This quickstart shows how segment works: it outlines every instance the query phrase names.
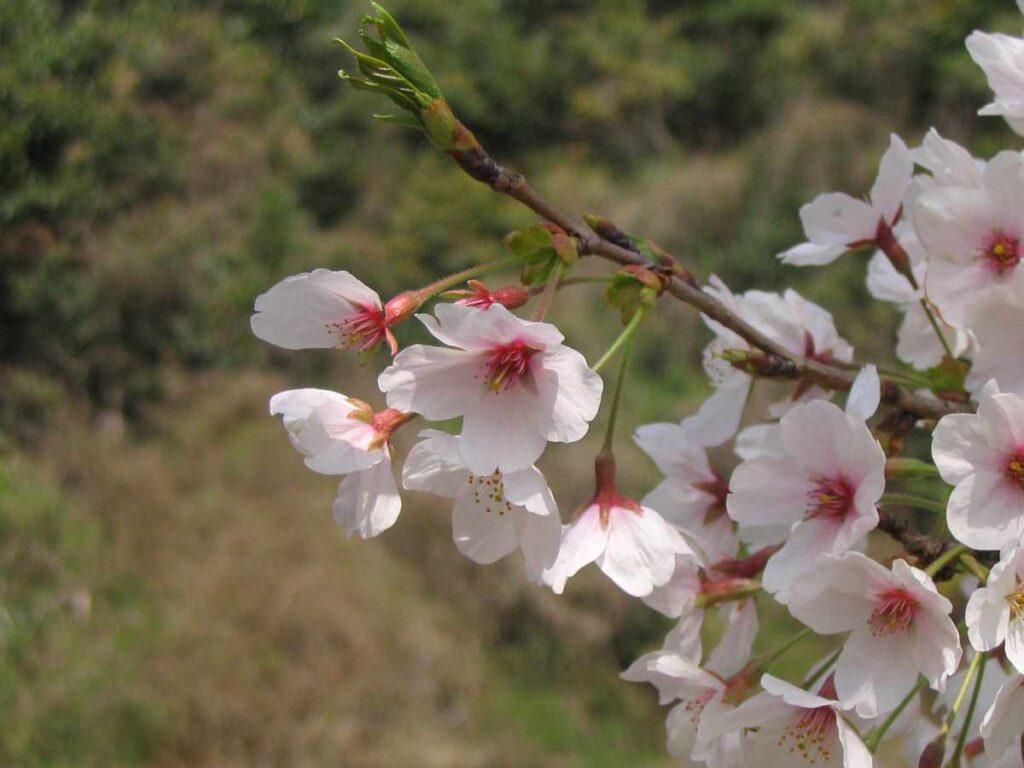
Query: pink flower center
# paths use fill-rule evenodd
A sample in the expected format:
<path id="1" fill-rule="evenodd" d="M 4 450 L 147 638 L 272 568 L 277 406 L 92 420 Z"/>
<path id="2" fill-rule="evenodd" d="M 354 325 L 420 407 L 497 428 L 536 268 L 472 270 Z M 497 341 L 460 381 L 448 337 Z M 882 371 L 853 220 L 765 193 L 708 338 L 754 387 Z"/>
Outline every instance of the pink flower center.
<path id="1" fill-rule="evenodd" d="M 487 476 L 478 476 L 470 475 L 466 481 L 472 490 L 474 501 L 477 506 L 483 506 L 488 513 L 495 513 L 502 516 L 512 511 L 512 506 L 505 496 L 502 477 L 498 471 Z"/>
<path id="2" fill-rule="evenodd" d="M 1005 477 L 1011 482 L 1016 484 L 1024 490 L 1024 450 L 1019 449 L 1013 454 L 1012 454 L 1007 462 L 1005 470 Z"/>
<path id="3" fill-rule="evenodd" d="M 343 348 L 363 351 L 372 348 L 386 338 L 388 334 L 388 324 L 386 320 L 384 310 L 373 306 L 363 306 L 340 321 L 328 324 L 328 330 L 340 338 L 340 344 Z"/>
<path id="4" fill-rule="evenodd" d="M 809 499 L 808 518 L 822 518 L 841 521 L 846 517 L 852 505 L 855 494 L 855 490 L 847 480 L 841 476 L 834 478 L 819 477 L 814 480 L 814 487 L 808 492 Z"/>
<path id="5" fill-rule="evenodd" d="M 1021 248 L 1020 239 L 1006 234 L 1000 231 L 995 231 L 985 240 L 982 249 L 982 256 L 986 261 L 989 268 L 1000 275 L 1015 268 L 1021 260 Z"/>
<path id="6" fill-rule="evenodd" d="M 877 595 L 877 606 L 869 618 L 868 622 L 872 629 L 872 633 L 875 637 L 906 631 L 910 628 L 920 607 L 920 603 L 905 590 L 900 588 L 892 588 Z"/>
<path id="7" fill-rule="evenodd" d="M 830 762 L 837 741 L 838 733 L 835 711 L 830 707 L 825 706 L 817 708 L 801 710 L 789 723 L 780 735 L 778 743 L 779 747 L 787 747 L 790 753 L 801 758 L 811 765 L 826 764 Z"/>
<path id="8" fill-rule="evenodd" d="M 496 392 L 510 389 L 520 382 L 523 378 L 528 376 L 530 371 L 529 366 L 530 359 L 538 350 L 530 347 L 522 341 L 518 340 L 511 343 L 497 347 L 487 353 L 486 370 L 484 377 L 486 386 Z"/>

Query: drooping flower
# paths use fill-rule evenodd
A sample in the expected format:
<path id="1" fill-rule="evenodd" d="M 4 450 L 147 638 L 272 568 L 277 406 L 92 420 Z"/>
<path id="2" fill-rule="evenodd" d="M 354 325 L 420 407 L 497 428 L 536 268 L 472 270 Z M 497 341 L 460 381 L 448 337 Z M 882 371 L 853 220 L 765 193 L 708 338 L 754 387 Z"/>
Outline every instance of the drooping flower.
<path id="1" fill-rule="evenodd" d="M 542 474 L 534 467 L 505 474 L 496 472 L 484 478 L 471 474 L 462 460 L 457 437 L 435 430 L 425 430 L 420 433 L 421 441 L 414 446 L 407 457 L 402 470 L 403 485 L 406 489 L 419 490 L 454 499 L 452 520 L 453 538 L 460 552 L 481 565 L 494 563 L 517 549 L 523 552 L 528 578 L 538 581 L 543 570 L 553 564 L 558 553 L 561 535 L 561 523 L 555 501 Z"/>
<path id="2" fill-rule="evenodd" d="M 1019 153 L 1006 151 L 993 158 L 984 170 L 981 187 L 940 187 L 924 192 L 917 201 L 914 220 L 919 239 L 928 252 L 927 293 L 943 310 L 949 323 L 962 326 L 968 309 L 979 301 L 985 293 L 998 289 L 1018 293 L 1024 285 L 1024 270 L 1018 268 L 1024 249 L 1024 161 Z"/>
<path id="3" fill-rule="evenodd" d="M 979 115 L 994 115 L 1003 116 L 1014 131 L 1024 135 L 1024 39 L 1002 34 L 993 34 L 975 31 L 966 40 L 967 49 L 972 58 L 984 72 L 996 99 L 979 110 Z"/>
<path id="4" fill-rule="evenodd" d="M 435 317 L 418 315 L 429 332 L 448 347 L 414 345 L 400 352 L 377 380 L 391 407 L 418 413 L 428 420 L 443 420 L 463 416 L 463 425 L 459 447 L 464 463 L 473 474 L 484 478 L 497 470 L 506 473 L 528 468 L 538 460 L 548 441 L 573 442 L 583 437 L 597 412 L 603 387 L 601 378 L 588 367 L 582 355 L 562 343 L 564 336 L 551 324 L 522 321 L 498 303 L 485 310 L 443 303 L 435 309 Z"/>
<path id="5" fill-rule="evenodd" d="M 1018 546 L 1004 553 L 999 563 L 992 568 L 985 586 L 979 588 L 970 595 L 966 610 L 966 620 L 968 627 L 968 636 L 973 647 L 979 651 L 990 651 L 1005 643 L 1006 658 L 1024 674 L 1024 551 Z"/>
<path id="6" fill-rule="evenodd" d="M 884 489 L 885 455 L 861 418 L 846 414 L 832 403 L 818 401 L 801 405 L 787 413 L 780 422 L 780 437 L 784 454 L 763 456 L 743 462 L 733 473 L 727 505 L 729 516 L 743 525 L 795 524 L 785 544 L 768 562 L 763 579 L 763 586 L 785 604 L 798 574 L 809 566 L 820 553 L 839 554 L 858 543 L 878 524 L 877 503 Z"/>
<path id="7" fill-rule="evenodd" d="M 333 518 L 350 536 L 354 533 L 365 539 L 379 534 L 394 524 L 400 512 L 401 501 L 392 472 L 390 438 L 394 431 L 411 417 L 393 409 L 376 412 L 367 404 L 328 390 L 301 389 L 280 392 L 270 400 L 270 414 L 281 414 L 292 444 L 304 457 L 308 468 L 323 474 L 343 475 L 333 506 Z"/>
<path id="8" fill-rule="evenodd" d="M 913 686 L 920 673 L 933 688 L 941 689 L 959 665 L 961 650 L 958 632 L 950 618 L 952 604 L 938 593 L 930 577 L 898 558 L 890 570 L 858 552 L 848 552 L 840 556 L 821 555 L 813 566 L 813 578 L 802 578 L 792 586 L 789 608 L 794 617 L 819 634 L 850 633 L 835 666 L 835 684 L 839 699 L 855 705 L 857 714 L 864 717 L 873 717 L 893 709 Z"/>
<path id="9" fill-rule="evenodd" d="M 980 730 L 984 742 L 985 754 L 993 761 L 1000 760 L 1013 750 L 1018 750 L 1018 754 L 1024 756 L 1024 689 L 1024 675 L 1019 674 L 1014 676 L 1001 687 L 992 704 L 984 716 Z"/>
<path id="10" fill-rule="evenodd" d="M 967 321 L 976 342 L 972 354 L 972 365 L 964 386 L 978 398 L 990 380 L 994 380 L 1001 391 L 1024 395 L 1024 367 L 1019 363 L 1024 357 L 1024 334 L 1017 332 L 1024 322 L 1024 305 L 1008 296 L 990 296 L 968 311 Z"/>
<path id="11" fill-rule="evenodd" d="M 800 266 L 829 264 L 847 251 L 876 242 L 881 227 L 893 227 L 901 215 L 904 196 L 911 182 L 913 170 L 913 163 L 910 152 L 902 140 L 893 133 L 890 146 L 881 159 L 878 174 L 867 201 L 842 193 L 830 193 L 821 195 L 801 208 L 800 215 L 807 241 L 778 255 L 784 263 Z"/>
<path id="12" fill-rule="evenodd" d="M 745 765 L 762 765 L 774 768 L 804 768 L 810 765 L 833 766 L 845 768 L 873 768 L 872 755 L 855 731 L 844 719 L 842 712 L 850 708 L 848 704 L 836 700 L 836 693 L 831 677 L 826 681 L 818 694 L 811 693 L 766 673 L 760 681 L 764 691 L 747 700 L 734 709 L 711 714 L 702 721 L 702 733 L 709 738 L 737 731 L 748 731 L 749 735 L 741 742 Z"/>
<path id="13" fill-rule="evenodd" d="M 932 457 L 944 481 L 955 486 L 947 504 L 947 522 L 951 533 L 969 547 L 986 550 L 998 550 L 1019 544 L 1024 533 L 1024 399 L 1011 393 L 996 393 L 982 399 L 976 414 L 948 414 L 941 419 L 933 434 Z"/>
<path id="14" fill-rule="evenodd" d="M 255 311 L 250 322 L 253 333 L 263 340 L 286 349 L 339 348 L 365 351 L 386 340 L 393 355 L 397 350 L 397 344 L 390 327 L 407 316 L 418 306 L 407 294 L 401 294 L 384 306 L 378 294 L 348 272 L 318 269 L 285 278 L 255 300 Z"/>

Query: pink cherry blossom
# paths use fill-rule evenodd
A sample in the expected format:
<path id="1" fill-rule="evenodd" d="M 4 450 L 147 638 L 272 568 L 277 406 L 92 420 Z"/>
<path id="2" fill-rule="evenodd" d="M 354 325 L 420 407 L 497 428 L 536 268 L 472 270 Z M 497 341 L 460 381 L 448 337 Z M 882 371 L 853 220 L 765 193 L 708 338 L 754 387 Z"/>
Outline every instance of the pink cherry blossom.
<path id="1" fill-rule="evenodd" d="M 390 407 L 419 414 L 433 421 L 464 417 L 459 448 L 465 465 L 474 475 L 485 477 L 497 470 L 506 473 L 528 468 L 540 457 L 548 441 L 573 442 L 584 436 L 599 407 L 603 380 L 589 368 L 581 354 L 562 344 L 564 336 L 551 324 L 522 321 L 498 303 L 485 310 L 443 303 L 435 309 L 435 317 L 418 315 L 429 332 L 447 347 L 419 345 L 408 347 L 396 356 L 392 365 L 380 374 L 378 382 Z"/>
<path id="2" fill-rule="evenodd" d="M 911 182 L 913 167 L 910 151 L 899 137 L 893 134 L 890 141 L 890 146 L 881 159 L 878 175 L 867 202 L 843 193 L 823 194 L 801 208 L 800 216 L 808 241 L 792 248 L 778 256 L 784 263 L 801 266 L 829 264 L 848 250 L 876 241 L 880 227 L 892 227 L 900 217 L 904 196 Z"/>
<path id="3" fill-rule="evenodd" d="M 873 757 L 853 728 L 847 723 L 842 714 L 849 706 L 837 700 L 831 679 L 827 680 L 818 694 L 811 693 L 770 675 L 764 675 L 761 680 L 763 691 L 731 710 L 719 711 L 704 718 L 701 724 L 701 732 L 709 738 L 732 732 L 749 732 L 742 744 L 745 765 L 762 765 L 774 768 L 804 768 L 809 765 L 838 766 L 845 768 L 872 768 Z"/>
<path id="4" fill-rule="evenodd" d="M 543 570 L 553 565 L 559 550 L 561 535 L 561 523 L 555 501 L 542 474 L 534 467 L 505 474 L 496 472 L 486 477 L 472 475 L 462 461 L 457 437 L 435 430 L 425 430 L 419 434 L 422 440 L 412 448 L 401 471 L 405 489 L 419 490 L 454 499 L 452 521 L 453 537 L 458 550 L 477 563 L 492 564 L 519 548 L 523 552 L 528 579 L 538 581 Z"/>
<path id="5" fill-rule="evenodd" d="M 879 523 L 876 504 L 884 489 L 885 454 L 861 419 L 848 415 L 831 403 L 817 401 L 794 408 L 780 421 L 780 438 L 785 453 L 751 459 L 738 466 L 731 479 L 727 508 L 731 518 L 745 525 L 795 524 L 786 543 L 768 562 L 763 579 L 764 588 L 773 593 L 780 602 L 786 602 L 797 575 L 821 553 L 838 554 L 857 544 Z"/>
<path id="6" fill-rule="evenodd" d="M 392 472 L 390 438 L 393 431 L 410 417 L 392 409 L 374 413 L 368 404 L 328 390 L 300 389 L 278 393 L 270 401 L 271 414 L 281 414 L 293 446 L 304 455 L 306 465 L 318 473 L 343 476 L 332 508 L 335 521 L 350 535 L 357 532 L 363 539 L 376 536 L 394 524 L 400 512 L 401 502 Z"/>
<path id="7" fill-rule="evenodd" d="M 1019 293 L 1024 285 L 1024 271 L 1018 268 L 1024 249 L 1024 161 L 1018 152 L 1002 152 L 990 161 L 983 174 L 981 187 L 940 187 L 923 192 L 915 207 L 914 224 L 921 242 L 929 254 L 926 288 L 929 296 L 942 308 L 947 320 L 954 325 L 963 325 L 967 310 L 987 292 L 997 289 Z"/>
<path id="8" fill-rule="evenodd" d="M 849 633 L 835 667 L 835 683 L 839 699 L 854 704 L 860 717 L 873 717 L 892 710 L 913 686 L 919 674 L 924 676 L 933 688 L 941 689 L 960 664 L 961 650 L 958 631 L 949 617 L 952 607 L 949 601 L 938 593 L 930 577 L 898 558 L 890 570 L 858 552 L 848 552 L 840 556 L 821 555 L 813 566 L 813 577 L 800 579 L 792 586 L 789 608 L 793 616 L 819 634 Z"/>
<path id="9" fill-rule="evenodd" d="M 995 550 L 1017 545 L 1024 534 L 1024 399 L 1014 394 L 998 393 L 982 399 L 977 414 L 949 414 L 941 419 L 933 434 L 932 457 L 944 481 L 955 486 L 947 504 L 947 522 L 951 533 L 967 546 L 978 549 Z"/>
<path id="10" fill-rule="evenodd" d="M 255 313 L 251 318 L 251 327 L 254 334 L 265 341 L 287 349 L 331 348 L 337 347 L 362 351 L 386 341 L 394 354 L 398 346 L 389 327 L 396 321 L 395 310 L 400 302 L 385 307 L 377 294 L 348 272 L 319 269 L 310 272 L 287 277 L 255 300 Z"/>
<path id="11" fill-rule="evenodd" d="M 1003 116 L 1016 133 L 1024 133 L 1024 39 L 1003 34 L 992 34 L 975 31 L 966 40 L 967 49 L 974 61 L 982 68 L 995 95 L 995 100 L 979 110 L 979 114 Z"/>
<path id="12" fill-rule="evenodd" d="M 966 617 L 969 638 L 973 647 L 979 651 L 990 651 L 1005 643 L 1006 658 L 1024 674 L 1024 551 L 1018 546 L 1004 553 L 999 563 L 992 568 L 986 584 L 972 593 L 967 604 Z"/>

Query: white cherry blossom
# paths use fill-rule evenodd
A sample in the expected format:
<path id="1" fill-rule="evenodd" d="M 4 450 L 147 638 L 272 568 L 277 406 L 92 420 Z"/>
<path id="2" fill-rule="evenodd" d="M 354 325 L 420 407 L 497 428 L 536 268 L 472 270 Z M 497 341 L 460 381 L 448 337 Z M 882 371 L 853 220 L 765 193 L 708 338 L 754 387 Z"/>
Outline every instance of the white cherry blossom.
<path id="1" fill-rule="evenodd" d="M 707 738 L 738 731 L 750 731 L 742 743 L 744 765 L 762 765 L 774 768 L 804 768 L 810 765 L 832 766 L 846 768 L 872 768 L 873 757 L 856 732 L 845 720 L 842 713 L 851 707 L 837 700 L 831 678 L 827 680 L 818 694 L 811 693 L 766 673 L 761 680 L 763 691 L 731 710 L 713 712 L 702 720 L 702 733 Z"/>
<path id="2" fill-rule="evenodd" d="M 1021 239 L 1024 234 L 1024 160 L 1018 152 L 1000 152 L 985 168 L 980 187 L 940 187 L 924 192 L 916 203 L 914 221 L 919 239 L 929 254 L 926 288 L 929 296 L 942 308 L 947 320 L 954 325 L 964 325 L 966 312 L 990 291 L 997 289 L 1018 294 L 1024 286 L 1024 270 L 1018 268 L 1023 253 Z"/>
<path id="3" fill-rule="evenodd" d="M 534 465 L 548 442 L 573 442 L 583 437 L 598 410 L 603 385 L 600 377 L 590 369 L 581 354 L 562 344 L 563 336 L 552 324 L 522 321 L 498 303 L 484 309 L 443 303 L 435 309 L 435 316 L 417 315 L 430 333 L 447 347 L 411 345 L 396 356 L 392 365 L 381 373 L 378 381 L 390 407 L 419 414 L 432 422 L 463 416 L 460 452 L 467 468 L 476 476 L 487 476 L 497 470 L 508 474 Z"/>
<path id="4" fill-rule="evenodd" d="M 795 524 L 785 544 L 768 562 L 763 578 L 763 586 L 785 604 L 798 574 L 809 566 L 820 553 L 838 554 L 857 544 L 878 524 L 877 503 L 884 489 L 885 455 L 861 418 L 847 414 L 831 403 L 818 401 L 798 406 L 785 415 L 780 422 L 780 439 L 785 453 L 758 457 L 744 462 L 733 473 L 727 505 L 729 516 L 745 526 Z"/>
<path id="5" fill-rule="evenodd" d="M 398 348 L 390 328 L 395 319 L 382 304 L 379 295 L 348 272 L 318 269 L 311 272 L 287 277 L 255 300 L 255 311 L 250 322 L 253 333 L 265 341 L 290 350 L 339 347 L 363 351 L 386 340 L 393 354 Z"/>
<path id="6" fill-rule="evenodd" d="M 813 564 L 813 578 L 801 578 L 792 587 L 789 608 L 794 617 L 819 634 L 849 633 L 835 667 L 835 684 L 839 699 L 855 705 L 857 715 L 872 717 L 893 710 L 922 674 L 933 688 L 942 689 L 948 677 L 956 671 L 961 655 L 959 635 L 950 617 L 952 604 L 938 593 L 930 577 L 898 558 L 890 570 L 858 552 L 848 552 L 840 556 L 823 555 Z"/>
<path id="7" fill-rule="evenodd" d="M 1018 757 L 1024 754 L 1024 698 L 1024 676 L 1016 674 L 1002 686 L 984 717 L 979 731 L 984 741 L 985 753 L 992 761 L 1004 759 L 1011 751 Z"/>
<path id="8" fill-rule="evenodd" d="M 538 581 L 543 570 L 553 564 L 558 553 L 561 534 L 561 523 L 555 501 L 542 474 L 534 467 L 505 474 L 497 473 L 484 477 L 471 474 L 462 460 L 457 437 L 435 430 L 425 430 L 420 433 L 422 440 L 413 447 L 406 459 L 402 472 L 403 486 L 407 489 L 424 491 L 455 500 L 452 517 L 453 538 L 460 552 L 481 565 L 494 563 L 517 549 L 523 551 L 528 579 Z"/>
<path id="9" fill-rule="evenodd" d="M 390 438 L 393 431 L 410 417 L 392 409 L 374 413 L 368 404 L 331 391 L 316 389 L 298 389 L 280 392 L 270 400 L 270 414 L 281 414 L 292 444 L 304 457 L 308 468 L 323 474 L 343 475 L 333 506 L 333 517 L 349 536 L 356 532 L 363 539 L 376 536 L 394 524 L 400 513 L 401 501 L 392 472 Z"/>
<path id="10" fill-rule="evenodd" d="M 994 34 L 975 31 L 966 40 L 967 49 L 973 59 L 984 72 L 995 97 L 994 101 L 979 110 L 979 114 L 1002 116 L 1015 132 L 1024 134 L 1024 39 L 1003 34 Z"/>
<path id="11" fill-rule="evenodd" d="M 800 217 L 808 241 L 779 254 L 779 258 L 785 263 L 800 266 L 829 264 L 845 252 L 874 242 L 877 238 L 880 227 L 893 227 L 901 215 L 904 196 L 911 182 L 913 170 L 913 163 L 910 151 L 902 140 L 894 134 L 890 137 L 890 145 L 880 161 L 879 171 L 868 200 L 858 199 L 844 193 L 823 194 L 801 208 Z"/>
<path id="12" fill-rule="evenodd" d="M 973 647 L 979 651 L 990 651 L 1005 643 L 1006 658 L 1024 674 L 1024 552 L 1018 546 L 1004 553 L 999 563 L 992 568 L 986 584 L 972 593 L 967 604 L 966 617 L 969 638 Z"/>
<path id="13" fill-rule="evenodd" d="M 1024 533 L 1024 399 L 1012 393 L 996 393 L 982 399 L 976 414 L 948 414 L 941 419 L 933 434 L 932 457 L 944 481 L 955 486 L 947 504 L 947 522 L 951 533 L 969 547 L 986 550 L 998 550 L 1019 544 Z"/>

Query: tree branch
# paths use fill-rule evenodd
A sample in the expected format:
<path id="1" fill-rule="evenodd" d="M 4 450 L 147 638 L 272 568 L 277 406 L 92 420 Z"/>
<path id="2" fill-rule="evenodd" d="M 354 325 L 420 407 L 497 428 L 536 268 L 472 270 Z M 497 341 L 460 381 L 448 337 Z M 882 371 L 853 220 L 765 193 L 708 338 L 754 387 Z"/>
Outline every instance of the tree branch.
<path id="1" fill-rule="evenodd" d="M 523 175 L 499 164 L 477 143 L 472 149 L 449 151 L 450 155 L 467 174 L 496 191 L 520 202 L 542 218 L 560 227 L 577 240 L 580 254 L 597 256 L 619 264 L 651 266 L 643 255 L 597 235 L 551 205 L 534 190 Z M 694 280 L 671 275 L 666 287 L 668 293 L 733 331 L 754 347 L 786 364 L 779 366 L 776 375 L 805 380 L 831 390 L 849 391 L 857 372 L 844 370 L 796 355 L 741 318 L 712 296 L 704 292 Z M 882 387 L 882 398 L 884 402 L 922 418 L 937 419 L 959 409 L 935 398 L 920 395 L 887 381 Z"/>

